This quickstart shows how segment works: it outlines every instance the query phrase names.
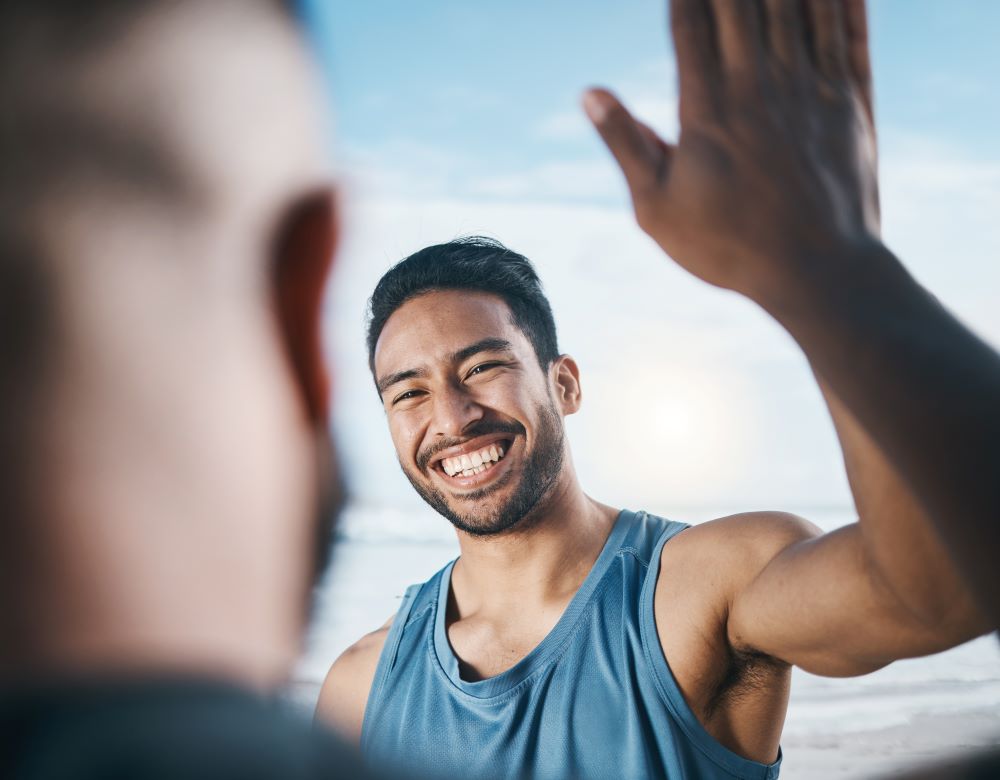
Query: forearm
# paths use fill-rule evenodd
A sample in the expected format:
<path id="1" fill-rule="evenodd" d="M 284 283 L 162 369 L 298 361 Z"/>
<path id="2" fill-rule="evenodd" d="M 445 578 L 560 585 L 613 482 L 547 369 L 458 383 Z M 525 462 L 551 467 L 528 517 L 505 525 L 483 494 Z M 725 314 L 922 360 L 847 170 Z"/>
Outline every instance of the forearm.
<path id="1" fill-rule="evenodd" d="M 862 252 L 847 253 L 837 262 L 801 264 L 806 270 L 802 277 L 778 290 L 756 291 L 755 299 L 781 323 L 802 347 L 812 364 L 883 453 L 934 524 L 984 606 L 991 605 L 995 625 L 1000 625 L 1000 572 L 993 562 L 1000 538 L 1000 356 L 960 324 L 908 275 L 895 258 L 884 247 Z"/>
<path id="2" fill-rule="evenodd" d="M 962 641 L 989 628 L 951 557 L 947 555 L 927 513 L 880 449 L 818 373 L 817 379 L 831 414 L 842 449 L 848 478 L 858 514 L 863 564 L 875 586 L 883 588 L 903 607 L 902 616 L 916 625 L 932 629 L 943 640 L 951 644 Z"/>

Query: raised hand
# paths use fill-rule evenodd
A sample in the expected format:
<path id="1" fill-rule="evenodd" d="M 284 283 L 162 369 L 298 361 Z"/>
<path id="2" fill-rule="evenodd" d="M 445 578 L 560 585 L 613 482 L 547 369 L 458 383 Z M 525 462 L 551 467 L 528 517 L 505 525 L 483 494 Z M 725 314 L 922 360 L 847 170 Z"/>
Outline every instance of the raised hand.
<path id="1" fill-rule="evenodd" d="M 839 260 L 880 242 L 875 139 L 865 6 L 863 0 L 671 0 L 671 23 L 680 80 L 680 141 L 670 145 L 630 114 L 611 93 L 596 88 L 584 94 L 585 109 L 626 176 L 639 225 L 680 265 L 711 284 L 740 291 L 758 300 L 780 298 L 806 276 L 835 272 Z"/>
<path id="2" fill-rule="evenodd" d="M 639 223 L 679 264 L 708 282 L 742 292 L 763 305 L 799 344 L 828 391 L 834 417 L 850 415 L 850 427 L 867 437 L 885 461 L 873 470 L 868 456 L 859 469 L 866 474 L 895 472 L 891 480 L 912 494 L 910 519 L 921 515 L 934 524 L 995 627 L 1000 627 L 1000 570 L 994 561 L 1000 542 L 1000 411 L 1000 355 L 970 332 L 917 283 L 880 239 L 875 133 L 864 0 L 671 0 L 671 23 L 679 70 L 681 134 L 677 146 L 663 142 L 605 90 L 590 90 L 584 97 L 585 108 L 625 174 Z M 876 513 L 864 520 L 867 540 L 884 533 L 906 547 L 902 567 L 883 560 L 883 576 L 907 590 L 905 568 L 920 560 L 911 531 L 901 530 L 899 513 Z M 952 587 L 947 567 L 939 556 L 921 564 L 940 589 Z M 875 487 L 884 494 L 885 478 Z"/>

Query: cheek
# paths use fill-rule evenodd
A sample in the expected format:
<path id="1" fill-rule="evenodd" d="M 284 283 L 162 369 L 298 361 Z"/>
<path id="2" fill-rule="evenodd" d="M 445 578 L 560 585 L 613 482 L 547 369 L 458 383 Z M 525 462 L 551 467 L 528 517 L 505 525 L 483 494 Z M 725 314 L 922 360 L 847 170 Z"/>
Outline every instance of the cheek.
<path id="1" fill-rule="evenodd" d="M 504 412 L 521 419 L 542 400 L 548 398 L 547 388 L 542 383 L 527 379 L 522 375 L 512 375 L 501 380 L 484 385 L 478 399 L 481 404 Z"/>
<path id="2" fill-rule="evenodd" d="M 405 461 L 415 460 L 420 444 L 420 427 L 414 424 L 415 420 L 409 420 L 406 415 L 399 415 L 389 423 L 390 436 L 398 457 Z"/>

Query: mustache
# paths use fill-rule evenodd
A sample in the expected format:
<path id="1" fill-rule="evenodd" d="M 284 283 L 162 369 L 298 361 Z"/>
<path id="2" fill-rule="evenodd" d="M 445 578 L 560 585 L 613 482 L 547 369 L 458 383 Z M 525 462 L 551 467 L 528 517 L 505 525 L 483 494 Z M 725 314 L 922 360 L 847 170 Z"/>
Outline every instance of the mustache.
<path id="1" fill-rule="evenodd" d="M 452 437 L 439 440 L 418 453 L 416 462 L 421 471 L 425 471 L 433 457 L 437 454 L 446 449 L 463 444 L 472 439 L 483 435 L 498 434 L 525 435 L 526 431 L 523 425 L 516 421 L 480 420 L 470 425 L 465 431 L 463 437 Z"/>

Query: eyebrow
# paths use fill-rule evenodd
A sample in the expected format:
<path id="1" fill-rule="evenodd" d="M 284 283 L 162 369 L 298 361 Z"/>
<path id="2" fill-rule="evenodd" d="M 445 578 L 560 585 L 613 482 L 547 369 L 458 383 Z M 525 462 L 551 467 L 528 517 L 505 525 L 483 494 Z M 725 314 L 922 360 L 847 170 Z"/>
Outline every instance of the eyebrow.
<path id="1" fill-rule="evenodd" d="M 488 337 L 454 352 L 450 357 L 452 363 L 460 363 L 477 354 L 484 352 L 509 351 L 512 349 L 512 344 L 504 339 L 493 337 Z"/>
<path id="2" fill-rule="evenodd" d="M 391 374 L 383 378 L 377 382 L 377 388 L 380 395 L 384 393 L 391 386 L 410 379 L 426 377 L 428 373 L 426 369 L 409 369 Z"/>
<path id="3" fill-rule="evenodd" d="M 493 337 L 488 337 L 458 350 L 450 355 L 449 359 L 451 363 L 460 363 L 477 354 L 484 352 L 508 351 L 512 349 L 512 344 L 504 339 Z M 377 388 L 380 395 L 384 393 L 391 386 L 410 379 L 426 377 L 429 373 L 426 368 L 420 367 L 393 373 L 377 381 Z"/>

